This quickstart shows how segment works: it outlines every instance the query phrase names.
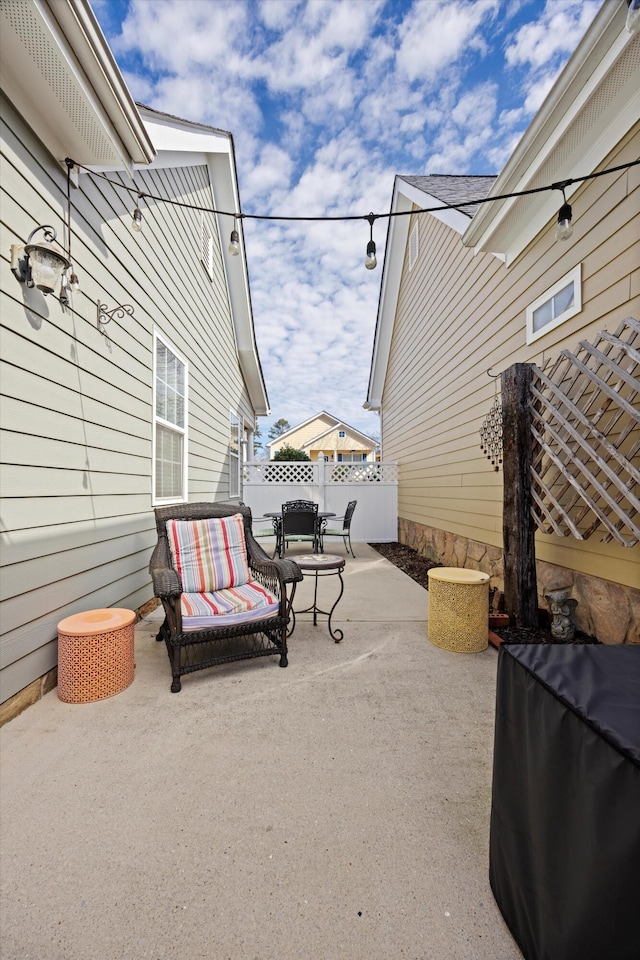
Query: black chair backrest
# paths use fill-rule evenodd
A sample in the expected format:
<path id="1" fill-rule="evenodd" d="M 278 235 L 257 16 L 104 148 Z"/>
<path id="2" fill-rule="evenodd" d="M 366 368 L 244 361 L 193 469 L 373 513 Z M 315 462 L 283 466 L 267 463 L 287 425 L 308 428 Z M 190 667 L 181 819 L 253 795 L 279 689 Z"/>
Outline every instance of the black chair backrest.
<path id="1" fill-rule="evenodd" d="M 315 535 L 316 531 L 317 521 L 318 505 L 309 501 L 293 501 L 282 504 L 282 529 L 283 535 L 293 535 L 297 534 L 308 535 Z"/>
<path id="2" fill-rule="evenodd" d="M 345 529 L 349 529 L 351 521 L 357 502 L 358 501 L 354 500 L 349 502 L 345 511 L 343 526 Z"/>

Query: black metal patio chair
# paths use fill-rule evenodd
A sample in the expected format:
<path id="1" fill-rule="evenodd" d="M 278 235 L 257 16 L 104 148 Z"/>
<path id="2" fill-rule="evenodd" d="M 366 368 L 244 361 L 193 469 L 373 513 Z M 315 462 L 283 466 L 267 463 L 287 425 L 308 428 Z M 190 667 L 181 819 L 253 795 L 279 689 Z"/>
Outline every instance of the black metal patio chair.
<path id="1" fill-rule="evenodd" d="M 354 500 L 348 503 L 344 516 L 340 517 L 323 520 L 320 529 L 321 550 L 324 550 L 324 537 L 341 537 L 345 545 L 345 549 L 355 558 L 355 554 L 351 542 L 350 528 L 353 514 L 358 501 Z M 333 526 L 328 526 L 329 521 Z M 336 524 L 335 528 L 332 524 Z"/>
<path id="2" fill-rule="evenodd" d="M 312 544 L 313 553 L 318 553 L 320 549 L 320 540 L 317 503 L 299 500 L 301 501 L 290 501 L 282 504 L 282 517 L 280 527 L 280 556 L 283 557 L 288 544 L 292 542 L 308 542 Z"/>

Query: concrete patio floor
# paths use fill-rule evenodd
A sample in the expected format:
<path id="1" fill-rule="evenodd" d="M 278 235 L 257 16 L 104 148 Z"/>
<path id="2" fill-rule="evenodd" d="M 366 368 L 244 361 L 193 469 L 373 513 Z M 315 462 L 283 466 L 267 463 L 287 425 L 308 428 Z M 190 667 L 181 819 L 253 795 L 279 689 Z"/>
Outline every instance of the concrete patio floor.
<path id="1" fill-rule="evenodd" d="M 335 960 L 516 960 L 521 956 L 495 904 L 488 882 L 488 845 L 492 760 L 496 650 L 466 656 L 440 650 L 426 640 L 427 592 L 365 544 L 355 544 L 357 559 L 347 561 L 344 596 L 336 611 L 336 624 L 345 631 L 342 644 L 332 643 L 323 618 L 316 628 L 300 620 L 290 641 L 289 668 L 281 670 L 275 657 L 224 666 L 183 678 L 182 693 L 170 694 L 170 669 L 164 646 L 155 642 L 159 610 L 136 626 L 136 678 L 129 688 L 113 698 L 86 705 L 64 704 L 53 691 L 1 729 L 2 855 L 1 960 Z M 321 582 L 321 602 L 331 602 L 337 579 Z M 300 610 L 311 585 L 306 582 L 295 603 Z"/>

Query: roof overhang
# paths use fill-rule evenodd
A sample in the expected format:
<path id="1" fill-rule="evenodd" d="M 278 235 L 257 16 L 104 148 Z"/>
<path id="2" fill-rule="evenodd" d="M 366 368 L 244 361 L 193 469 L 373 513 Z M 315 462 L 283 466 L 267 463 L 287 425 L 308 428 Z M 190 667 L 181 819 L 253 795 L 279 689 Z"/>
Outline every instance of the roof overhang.
<path id="1" fill-rule="evenodd" d="M 134 163 L 147 163 L 153 158 L 154 150 L 133 100 L 87 0 L 4 0 L 0 6 L 0 52 L 3 90 L 18 111 L 56 159 L 61 162 L 68 156 L 85 165 L 132 168 Z"/>
<path id="2" fill-rule="evenodd" d="M 363 406 L 369 410 L 380 410 L 389 355 L 411 217 L 410 213 L 416 203 L 418 207 L 437 206 L 442 202 L 395 176 L 390 213 L 399 215 L 389 217 L 380 293 L 367 398 Z M 462 234 L 462 221 L 468 222 L 468 217 L 459 211 L 448 209 L 438 216 L 444 218 Z"/>
<path id="3" fill-rule="evenodd" d="M 488 197 L 544 186 L 594 172 L 640 117 L 640 34 L 630 35 L 625 28 L 627 0 L 610 0 L 604 3 L 490 191 Z M 543 228 L 555 219 L 563 196 L 554 190 L 525 197 L 518 197 L 484 204 L 471 221 L 463 237 L 463 243 L 478 250 L 504 254 L 507 264 L 513 262 Z M 567 199 L 580 188 L 579 182 L 566 188 Z"/>
<path id="4" fill-rule="evenodd" d="M 200 164 L 207 166 L 213 194 L 223 262 L 239 361 L 252 405 L 257 416 L 269 415 L 269 403 L 256 344 L 248 273 L 241 219 L 235 223 L 241 238 L 239 257 L 229 254 L 227 239 L 234 225 L 233 214 L 240 210 L 240 205 L 233 138 L 230 133 L 204 125 L 187 121 L 137 105 L 157 154 L 151 168 Z"/>

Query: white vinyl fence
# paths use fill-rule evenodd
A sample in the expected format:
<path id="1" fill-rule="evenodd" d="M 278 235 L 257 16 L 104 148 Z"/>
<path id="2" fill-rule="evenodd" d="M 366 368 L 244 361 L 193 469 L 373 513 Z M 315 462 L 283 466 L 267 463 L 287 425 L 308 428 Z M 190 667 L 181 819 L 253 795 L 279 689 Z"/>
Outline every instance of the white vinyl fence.
<path id="1" fill-rule="evenodd" d="M 318 503 L 320 511 L 332 511 L 338 516 L 342 516 L 350 499 L 357 502 L 351 526 L 351 539 L 355 542 L 392 542 L 397 540 L 397 464 L 380 462 L 360 463 L 262 461 L 244 463 L 243 499 L 255 517 L 260 517 L 267 512 L 280 510 L 283 502 L 298 499 L 311 500 Z"/>

